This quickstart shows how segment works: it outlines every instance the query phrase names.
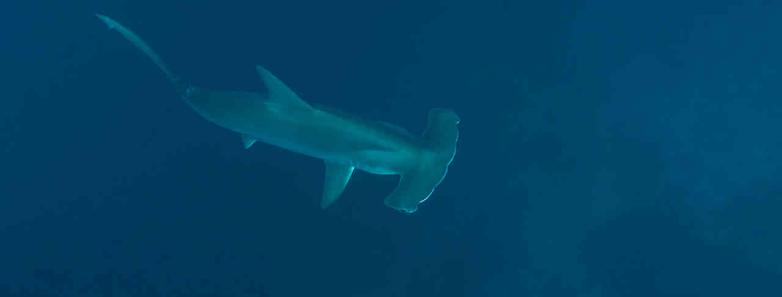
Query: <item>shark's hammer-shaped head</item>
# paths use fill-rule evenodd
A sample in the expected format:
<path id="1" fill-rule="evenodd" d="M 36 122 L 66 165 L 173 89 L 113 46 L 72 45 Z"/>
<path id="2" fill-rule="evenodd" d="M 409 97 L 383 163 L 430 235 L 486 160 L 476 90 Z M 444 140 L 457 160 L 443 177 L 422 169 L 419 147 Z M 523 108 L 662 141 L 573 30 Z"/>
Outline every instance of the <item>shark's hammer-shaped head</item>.
<path id="1" fill-rule="evenodd" d="M 450 163 L 455 153 L 459 133 L 458 126 L 461 120 L 459 116 L 453 111 L 449 109 L 439 108 L 432 108 L 429 113 L 427 128 L 424 135 L 430 150 L 437 152 L 441 157 L 446 158 L 448 163 Z"/>
<path id="2" fill-rule="evenodd" d="M 459 133 L 458 126 L 460 119 L 456 113 L 448 109 L 436 108 L 429 111 L 428 125 L 424 135 L 424 146 L 418 160 L 417 166 L 401 174 L 399 185 L 385 200 L 385 205 L 405 213 L 412 213 L 417 211 L 418 205 L 427 199 L 444 178 L 455 155 Z"/>

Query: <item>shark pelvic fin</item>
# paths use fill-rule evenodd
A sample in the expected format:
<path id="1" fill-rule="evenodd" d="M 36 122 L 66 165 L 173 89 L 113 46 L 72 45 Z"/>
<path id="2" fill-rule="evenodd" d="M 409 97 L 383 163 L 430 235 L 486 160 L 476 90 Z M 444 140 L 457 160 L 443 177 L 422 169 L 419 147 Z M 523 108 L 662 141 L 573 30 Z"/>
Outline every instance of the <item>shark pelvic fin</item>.
<path id="1" fill-rule="evenodd" d="M 248 149 L 258 140 L 252 136 L 246 134 L 242 134 L 241 136 L 244 148 L 247 149 Z"/>
<path id="2" fill-rule="evenodd" d="M 325 171 L 324 188 L 321 203 L 321 207 L 325 209 L 331 205 L 340 197 L 352 175 L 355 167 L 352 166 L 326 161 L 325 166 L 326 166 Z"/>
<path id="3" fill-rule="evenodd" d="M 256 71 L 267 89 L 268 95 L 268 99 L 283 105 L 290 106 L 294 106 L 308 108 L 308 109 L 312 107 L 304 101 L 293 91 L 278 78 L 261 65 L 256 65 Z"/>

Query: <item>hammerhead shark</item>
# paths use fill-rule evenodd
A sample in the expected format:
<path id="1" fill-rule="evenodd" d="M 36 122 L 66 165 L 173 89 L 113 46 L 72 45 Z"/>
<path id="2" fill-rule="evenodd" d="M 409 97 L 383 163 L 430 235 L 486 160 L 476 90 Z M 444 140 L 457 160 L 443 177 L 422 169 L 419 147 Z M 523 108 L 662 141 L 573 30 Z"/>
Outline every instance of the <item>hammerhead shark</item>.
<path id="1" fill-rule="evenodd" d="M 298 153 L 325 160 L 325 181 L 320 206 L 326 208 L 333 204 L 342 194 L 356 168 L 373 174 L 390 175 L 400 175 L 399 184 L 384 201 L 387 206 L 404 213 L 413 213 L 418 209 L 418 205 L 427 199 L 444 178 L 456 152 L 459 117 L 452 109 L 434 108 L 429 111 L 427 128 L 422 136 L 413 135 L 402 128 L 383 122 L 365 120 L 329 109 L 315 107 L 306 102 L 267 69 L 256 65 L 256 70 L 267 92 L 207 89 L 188 83 L 170 70 L 160 57 L 136 34 L 118 22 L 104 15 L 95 15 L 110 28 L 115 30 L 152 60 L 174 87 L 178 95 L 195 111 L 210 122 L 240 134 L 245 149 L 249 149 L 257 140 Z"/>

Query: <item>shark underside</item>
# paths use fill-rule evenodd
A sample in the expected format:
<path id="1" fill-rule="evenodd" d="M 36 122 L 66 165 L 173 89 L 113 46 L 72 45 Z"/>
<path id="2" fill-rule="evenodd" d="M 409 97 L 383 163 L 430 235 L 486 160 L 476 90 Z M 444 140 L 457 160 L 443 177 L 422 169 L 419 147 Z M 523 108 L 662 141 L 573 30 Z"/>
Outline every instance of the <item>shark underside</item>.
<path id="1" fill-rule="evenodd" d="M 96 16 L 110 28 L 117 31 L 153 61 L 173 85 L 180 97 L 201 116 L 219 126 L 240 134 L 245 148 L 249 148 L 258 141 L 284 148 L 288 150 L 324 160 L 326 168 L 321 206 L 325 208 L 334 203 L 342 194 L 355 169 L 371 173 L 400 175 L 400 181 L 395 189 L 385 200 L 386 205 L 399 211 L 409 213 L 415 212 L 420 204 L 427 199 L 444 178 L 456 152 L 459 117 L 451 110 L 439 108 L 429 110 L 428 125 L 422 136 L 416 136 L 396 126 L 381 122 L 368 121 L 322 108 L 315 107 L 306 102 L 264 67 L 256 66 L 256 70 L 267 91 L 261 92 L 214 90 L 192 85 L 173 73 L 157 54 L 136 34 L 119 23 L 104 15 Z"/>

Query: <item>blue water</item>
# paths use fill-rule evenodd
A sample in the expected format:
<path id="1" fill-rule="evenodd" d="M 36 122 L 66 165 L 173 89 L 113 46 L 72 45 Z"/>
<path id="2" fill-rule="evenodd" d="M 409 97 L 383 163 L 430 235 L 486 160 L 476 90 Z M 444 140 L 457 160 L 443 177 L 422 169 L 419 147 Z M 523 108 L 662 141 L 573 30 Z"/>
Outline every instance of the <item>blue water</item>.
<path id="1" fill-rule="evenodd" d="M 5 93 L 0 100 L 0 296 L 602 296 L 782 296 L 782 135 L 782 3 L 775 1 L 634 1 L 402 0 L 180 1 L 162 0 L 52 1 L 8 1 L 0 11 L 0 85 Z M 396 184 L 395 177 L 356 173 L 342 198 L 328 211 L 319 209 L 323 162 L 261 144 L 244 151 L 239 136 L 205 121 L 183 104 L 158 70 L 130 44 L 93 17 L 94 12 L 109 15 L 136 31 L 183 77 L 202 86 L 225 89 L 262 90 L 253 65 L 264 64 L 309 102 L 397 124 L 420 134 L 430 107 L 447 107 L 459 112 L 461 136 L 457 156 L 442 186 L 412 215 L 397 213 L 381 203 Z"/>

